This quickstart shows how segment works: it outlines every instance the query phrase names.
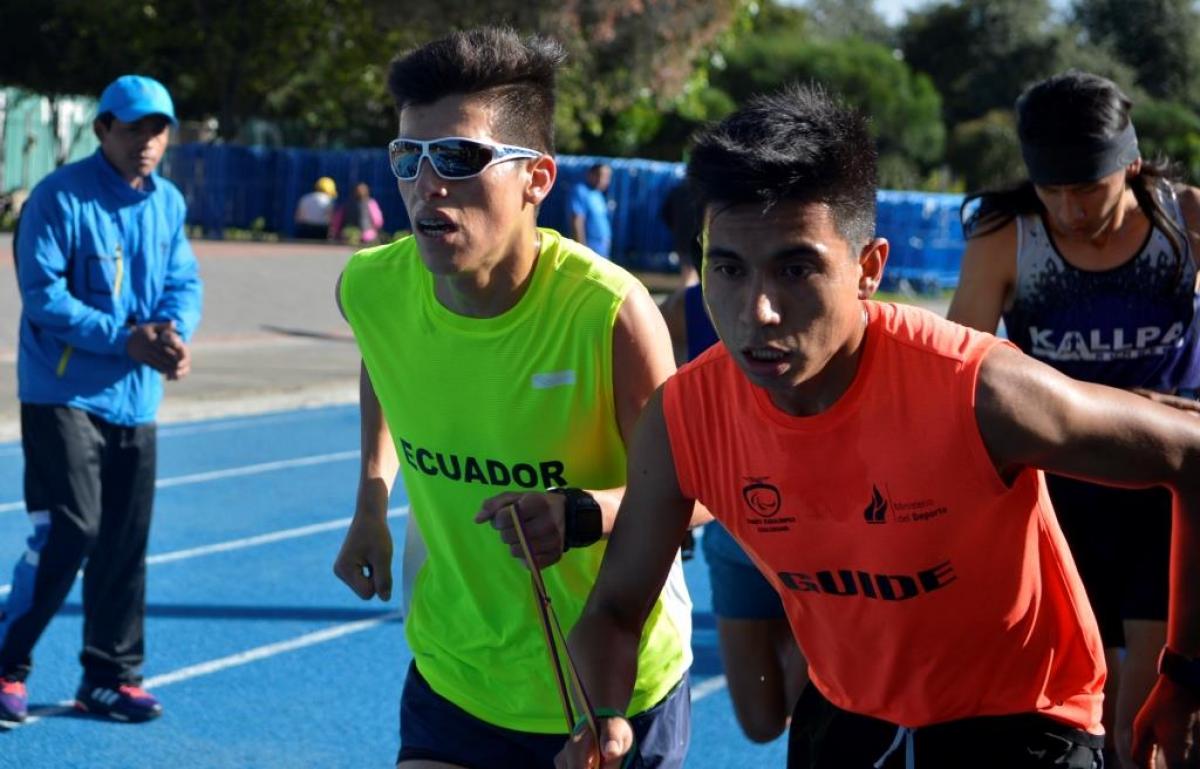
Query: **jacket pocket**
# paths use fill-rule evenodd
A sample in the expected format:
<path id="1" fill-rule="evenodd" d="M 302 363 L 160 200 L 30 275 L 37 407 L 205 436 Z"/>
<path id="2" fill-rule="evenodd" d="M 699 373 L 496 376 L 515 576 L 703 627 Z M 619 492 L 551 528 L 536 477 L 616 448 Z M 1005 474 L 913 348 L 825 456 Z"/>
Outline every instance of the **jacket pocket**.
<path id="1" fill-rule="evenodd" d="M 87 258 L 85 275 L 87 291 L 91 294 L 102 294 L 115 298 L 120 296 L 124 275 L 124 260 L 119 246 L 114 256 L 100 255 L 91 256 Z"/>

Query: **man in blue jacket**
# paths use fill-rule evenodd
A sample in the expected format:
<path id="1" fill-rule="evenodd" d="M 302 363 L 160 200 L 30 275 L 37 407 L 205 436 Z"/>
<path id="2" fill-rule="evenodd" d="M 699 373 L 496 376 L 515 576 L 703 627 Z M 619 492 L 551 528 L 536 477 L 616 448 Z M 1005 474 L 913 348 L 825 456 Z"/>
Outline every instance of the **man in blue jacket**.
<path id="1" fill-rule="evenodd" d="M 69 592 L 79 567 L 84 567 L 83 678 L 75 699 L 77 709 L 125 721 L 145 721 L 161 714 L 159 701 L 140 687 L 144 649 L 145 557 L 156 476 L 156 412 L 163 393 L 163 379 L 181 379 L 190 370 L 189 340 L 199 321 L 202 290 L 195 258 L 184 234 L 185 202 L 177 188 L 155 173 L 176 122 L 172 100 L 164 85 L 150 78 L 131 75 L 116 79 L 102 94 L 94 126 L 101 147 L 93 156 L 60 168 L 37 185 L 24 207 L 15 246 L 22 307 L 17 371 L 25 465 L 24 496 L 33 528 L 26 551 L 14 569 L 13 586 L 0 618 L 0 720 L 21 721 L 27 716 L 26 678 L 31 670 L 33 647 Z"/>

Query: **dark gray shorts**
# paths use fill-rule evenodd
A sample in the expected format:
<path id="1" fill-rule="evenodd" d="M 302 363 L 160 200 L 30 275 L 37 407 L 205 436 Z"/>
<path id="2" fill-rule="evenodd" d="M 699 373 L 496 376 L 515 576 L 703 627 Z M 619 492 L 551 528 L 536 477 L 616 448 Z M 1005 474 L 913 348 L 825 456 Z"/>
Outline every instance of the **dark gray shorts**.
<path id="1" fill-rule="evenodd" d="M 555 756 L 565 746 L 568 735 L 520 732 L 492 725 L 469 714 L 432 690 L 413 662 L 409 668 L 401 700 L 400 713 L 401 746 L 396 763 L 408 760 L 427 760 L 445 762 L 472 769 L 553 769 Z M 630 766 L 648 769 L 681 769 L 690 739 L 690 687 L 686 673 L 678 685 L 662 700 L 650 709 L 631 718 L 639 756 Z"/>

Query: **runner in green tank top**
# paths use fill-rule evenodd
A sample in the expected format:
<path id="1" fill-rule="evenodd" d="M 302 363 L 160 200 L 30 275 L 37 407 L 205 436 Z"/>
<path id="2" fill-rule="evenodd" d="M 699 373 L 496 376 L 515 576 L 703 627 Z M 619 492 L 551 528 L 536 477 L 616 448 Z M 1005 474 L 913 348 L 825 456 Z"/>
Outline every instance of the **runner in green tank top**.
<path id="1" fill-rule="evenodd" d="M 560 45 L 545 38 L 520 39 L 511 30 L 485 29 L 453 34 L 395 60 L 388 81 L 399 112 L 399 138 L 389 145 L 390 161 L 411 221 L 414 235 L 352 256 L 339 282 L 338 301 L 361 350 L 362 463 L 355 515 L 333 569 L 360 597 L 390 600 L 392 543 L 385 515 L 396 472 L 402 472 L 411 507 L 404 571 L 412 574 L 405 634 L 415 657 L 401 697 L 399 766 L 409 769 L 444 767 L 549 767 L 567 732 L 523 557 L 505 506 L 515 502 L 534 557 L 565 630 L 572 626 L 594 581 L 626 482 L 625 445 L 646 400 L 674 369 L 666 327 L 646 289 L 627 272 L 551 230 L 536 228 L 536 212 L 556 181 L 553 147 L 554 76 L 563 55 Z M 673 576 L 655 602 L 639 644 L 638 673 L 629 712 L 647 766 L 681 767 L 689 737 L 690 604 L 677 559 Z"/>

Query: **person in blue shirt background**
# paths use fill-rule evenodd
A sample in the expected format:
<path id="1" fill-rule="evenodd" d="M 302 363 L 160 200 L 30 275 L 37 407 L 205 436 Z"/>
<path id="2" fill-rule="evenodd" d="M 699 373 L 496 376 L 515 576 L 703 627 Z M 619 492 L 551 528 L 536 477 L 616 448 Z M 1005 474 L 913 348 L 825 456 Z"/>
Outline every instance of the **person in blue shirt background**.
<path id="1" fill-rule="evenodd" d="M 572 190 L 570 206 L 572 230 L 572 235 L 575 240 L 586 245 L 599 255 L 607 258 L 611 256 L 612 228 L 609 216 L 608 202 L 605 195 L 611 180 L 612 172 L 610 167 L 602 163 L 597 163 L 589 168 L 584 181 L 576 184 Z"/>
<path id="2" fill-rule="evenodd" d="M 162 713 L 158 700 L 140 687 L 144 651 L 145 559 L 156 475 L 156 414 L 163 392 L 163 378 L 176 380 L 188 375 L 192 358 L 187 345 L 200 319 L 202 288 L 196 260 L 184 233 L 186 202 L 176 187 L 155 173 L 176 121 L 172 99 L 161 82 L 131 74 L 117 79 L 103 91 L 93 126 L 101 147 L 92 156 L 58 169 L 35 187 L 23 210 L 14 243 L 22 304 L 17 372 L 21 414 L 25 502 L 34 530 L 14 571 L 12 588 L 0 617 L 0 720 L 21 721 L 27 716 L 26 680 L 32 665 L 32 649 L 69 592 L 79 569 L 84 568 L 83 678 L 75 699 L 77 709 L 123 721 L 146 721 Z"/>

